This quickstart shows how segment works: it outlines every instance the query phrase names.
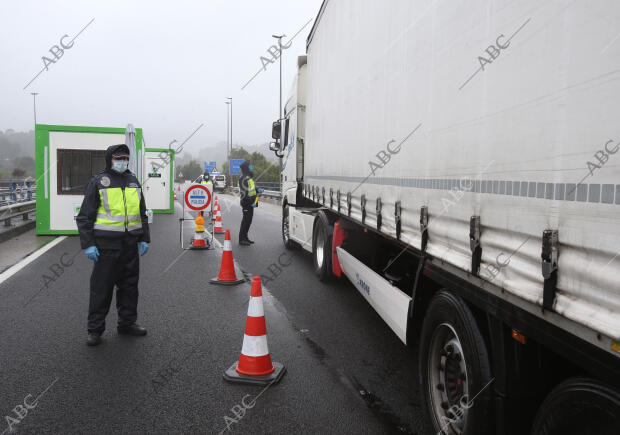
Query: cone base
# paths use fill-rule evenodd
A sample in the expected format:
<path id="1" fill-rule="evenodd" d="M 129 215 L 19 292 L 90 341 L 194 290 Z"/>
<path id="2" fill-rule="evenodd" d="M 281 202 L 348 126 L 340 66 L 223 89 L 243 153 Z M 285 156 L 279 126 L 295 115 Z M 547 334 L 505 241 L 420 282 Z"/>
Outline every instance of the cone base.
<path id="1" fill-rule="evenodd" d="M 197 243 L 195 239 L 191 239 L 189 249 L 192 250 L 205 250 L 212 249 L 209 245 L 205 240 L 199 240 Z"/>
<path id="2" fill-rule="evenodd" d="M 239 278 L 235 280 L 231 281 L 222 281 L 218 280 L 218 276 L 209 280 L 210 284 L 230 285 L 236 285 L 245 282 L 245 278 Z"/>
<path id="3" fill-rule="evenodd" d="M 267 375 L 255 376 L 249 376 L 238 373 L 236 369 L 238 362 L 237 360 L 229 369 L 225 371 L 223 378 L 229 382 L 256 385 L 265 385 L 279 382 L 285 373 L 286 369 L 283 364 L 276 362 L 272 362 L 275 369 L 272 373 Z"/>

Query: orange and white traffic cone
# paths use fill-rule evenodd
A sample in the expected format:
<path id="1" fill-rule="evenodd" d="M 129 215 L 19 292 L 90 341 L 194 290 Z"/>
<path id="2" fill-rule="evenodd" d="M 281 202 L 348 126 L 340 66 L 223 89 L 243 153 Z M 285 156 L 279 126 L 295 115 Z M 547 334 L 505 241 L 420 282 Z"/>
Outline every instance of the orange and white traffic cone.
<path id="1" fill-rule="evenodd" d="M 226 230 L 223 249 L 223 253 L 220 271 L 218 277 L 210 280 L 210 282 L 214 284 L 231 285 L 238 284 L 245 281 L 243 278 L 238 279 L 235 272 L 233 255 L 232 250 L 232 245 L 230 237 L 230 230 Z"/>
<path id="2" fill-rule="evenodd" d="M 224 229 L 223 229 L 221 212 L 219 210 L 215 212 L 215 216 L 214 231 L 215 234 L 222 234 L 224 233 Z"/>
<path id="3" fill-rule="evenodd" d="M 191 244 L 190 249 L 208 249 L 205 234 L 204 219 L 202 215 L 198 215 L 195 220 L 196 225 L 195 232 L 193 239 L 191 240 Z"/>
<path id="4" fill-rule="evenodd" d="M 252 284 L 243 343 L 240 358 L 223 375 L 224 379 L 231 382 L 244 383 L 258 385 L 263 385 L 278 382 L 287 370 L 282 363 L 272 362 L 268 348 L 266 326 L 263 307 L 261 282 L 260 277 L 254 276 Z"/>
<path id="5" fill-rule="evenodd" d="M 218 215 L 221 217 L 222 215 L 221 210 L 221 206 L 217 200 L 217 198 L 215 201 L 213 213 L 214 213 L 213 217 L 215 220 Z"/>

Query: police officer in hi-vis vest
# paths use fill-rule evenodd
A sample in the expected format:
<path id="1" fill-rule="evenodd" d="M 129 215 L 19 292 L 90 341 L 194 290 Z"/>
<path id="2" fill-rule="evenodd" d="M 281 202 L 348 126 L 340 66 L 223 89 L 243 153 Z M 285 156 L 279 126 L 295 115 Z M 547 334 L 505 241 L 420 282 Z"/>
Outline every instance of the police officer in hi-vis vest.
<path id="1" fill-rule="evenodd" d="M 206 185 L 213 185 L 212 179 L 210 175 L 206 170 L 203 175 L 203 180 L 202 178 L 201 184 Z"/>
<path id="2" fill-rule="evenodd" d="M 92 178 L 86 188 L 84 199 L 76 219 L 82 248 L 89 259 L 93 260 L 94 266 L 90 280 L 90 301 L 87 327 L 88 331 L 87 345 L 92 346 L 98 345 L 101 341 L 101 335 L 105 329 L 105 319 L 110 307 L 114 289 L 116 285 L 116 302 L 118 313 L 118 333 L 136 336 L 146 335 L 146 329 L 136 324 L 137 315 L 139 268 L 139 254 L 143 255 L 148 251 L 150 239 L 146 207 L 140 184 L 135 176 L 128 170 L 129 156 L 129 148 L 124 144 L 109 146 L 105 155 L 106 169 Z"/>
<path id="3" fill-rule="evenodd" d="M 255 184 L 253 178 L 253 167 L 249 161 L 245 160 L 240 166 L 242 174 L 239 180 L 240 198 L 240 202 L 242 209 L 243 216 L 239 233 L 239 245 L 249 246 L 255 242 L 248 238 L 248 233 L 253 217 L 253 213 L 254 207 L 257 207 L 257 201 L 258 199 Z"/>

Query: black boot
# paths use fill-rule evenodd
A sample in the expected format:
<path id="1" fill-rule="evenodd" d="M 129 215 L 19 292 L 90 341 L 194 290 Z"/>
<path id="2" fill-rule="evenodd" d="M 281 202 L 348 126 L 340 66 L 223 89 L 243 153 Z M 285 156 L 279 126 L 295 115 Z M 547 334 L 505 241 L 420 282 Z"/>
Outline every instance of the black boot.
<path id="1" fill-rule="evenodd" d="M 87 341 L 87 345 L 90 346 L 96 346 L 100 344 L 101 342 L 101 334 L 94 332 L 89 332 L 88 334 Z"/>
<path id="2" fill-rule="evenodd" d="M 248 240 L 240 240 L 239 243 L 239 245 L 246 246 L 250 246 L 252 242 L 251 242 Z"/>
<path id="3" fill-rule="evenodd" d="M 245 240 L 251 244 L 254 244 L 255 242 L 251 240 L 249 238 Z"/>
<path id="4" fill-rule="evenodd" d="M 126 326 L 118 325 L 117 330 L 118 334 L 125 335 L 139 336 L 143 336 L 147 334 L 147 329 L 136 324 L 131 324 L 133 325 Z"/>

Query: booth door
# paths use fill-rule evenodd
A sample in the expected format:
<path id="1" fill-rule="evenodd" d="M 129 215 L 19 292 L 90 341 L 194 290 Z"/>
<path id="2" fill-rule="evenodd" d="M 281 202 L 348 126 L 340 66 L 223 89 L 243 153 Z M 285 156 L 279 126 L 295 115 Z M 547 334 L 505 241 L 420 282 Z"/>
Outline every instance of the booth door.
<path id="1" fill-rule="evenodd" d="M 155 210 L 167 210 L 171 208 L 171 201 L 170 166 L 170 161 L 158 152 L 145 151 L 144 166 L 145 180 L 143 184 L 143 190 L 147 208 Z"/>

